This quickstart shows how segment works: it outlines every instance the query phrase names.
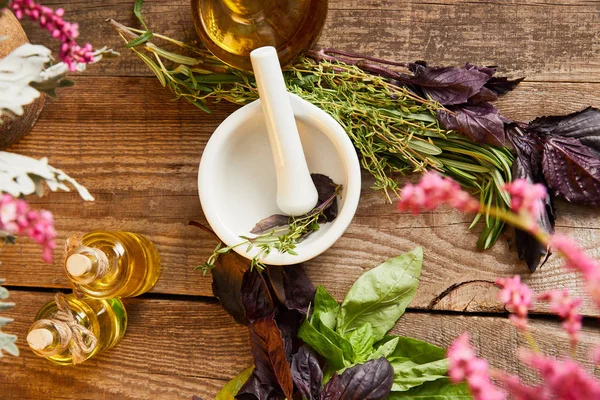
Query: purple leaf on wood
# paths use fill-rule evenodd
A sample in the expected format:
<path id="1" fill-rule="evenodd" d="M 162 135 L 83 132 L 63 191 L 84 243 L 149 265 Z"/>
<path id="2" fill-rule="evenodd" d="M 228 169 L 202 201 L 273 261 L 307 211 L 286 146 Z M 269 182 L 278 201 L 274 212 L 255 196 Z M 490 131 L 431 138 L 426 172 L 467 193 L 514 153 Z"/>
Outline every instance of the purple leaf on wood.
<path id="1" fill-rule="evenodd" d="M 492 91 L 498 96 L 505 94 L 515 89 L 518 84 L 523 81 L 524 78 L 514 79 L 516 80 L 510 80 L 506 77 L 491 77 L 488 81 L 484 86 L 486 88 Z"/>
<path id="2" fill-rule="evenodd" d="M 210 270 L 213 278 L 212 287 L 213 293 L 220 301 L 223 308 L 234 318 L 237 323 L 244 325 L 248 324 L 244 307 L 241 300 L 242 288 L 242 284 L 245 272 L 250 269 L 250 261 L 234 252 L 229 252 L 220 255 L 218 259 L 218 266 Z"/>
<path id="3" fill-rule="evenodd" d="M 269 290 L 268 285 L 263 274 L 255 268 L 245 272 L 242 283 L 241 294 L 241 301 L 245 309 L 246 316 L 251 323 L 256 320 L 271 315 L 275 312 L 275 306 Z"/>
<path id="4" fill-rule="evenodd" d="M 250 232 L 252 234 L 261 234 L 271 230 L 274 228 L 289 225 L 289 216 L 281 214 L 275 214 L 263 219 L 256 224 Z"/>
<path id="5" fill-rule="evenodd" d="M 278 299 L 287 309 L 296 310 L 305 315 L 309 305 L 312 301 L 314 297 L 316 289 L 312 284 L 301 266 L 290 266 L 286 267 L 274 266 L 267 266 L 267 272 L 268 276 L 275 293 Z"/>
<path id="6" fill-rule="evenodd" d="M 504 123 L 501 119 L 498 111 L 495 107 L 488 103 L 448 106 L 447 110 L 443 109 L 438 110 L 437 116 L 444 128 L 450 130 L 455 130 L 467 136 L 475 142 L 480 143 L 488 143 L 494 145 L 504 145 L 505 141 Z"/>
<path id="7" fill-rule="evenodd" d="M 323 378 L 323 374 L 322 369 L 316 354 L 304 344 L 293 357 L 291 368 L 292 376 L 294 382 L 303 399 L 310 400 L 320 400 L 321 394 L 321 389 Z"/>
<path id="8" fill-rule="evenodd" d="M 386 399 L 390 392 L 394 381 L 394 370 L 389 361 L 384 358 L 369 361 L 363 364 L 359 364 L 346 370 L 340 375 L 335 374 L 324 388 L 321 396 L 321 400 L 353 400 L 357 399 L 366 400 L 381 400 Z"/>

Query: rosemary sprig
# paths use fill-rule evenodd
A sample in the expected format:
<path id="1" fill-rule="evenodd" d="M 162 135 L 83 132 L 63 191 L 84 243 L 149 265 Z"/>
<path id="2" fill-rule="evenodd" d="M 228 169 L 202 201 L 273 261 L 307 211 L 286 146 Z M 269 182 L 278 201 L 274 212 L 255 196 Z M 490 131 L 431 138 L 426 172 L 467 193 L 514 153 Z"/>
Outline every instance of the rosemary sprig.
<path id="1" fill-rule="evenodd" d="M 323 109 L 342 125 L 351 139 L 360 156 L 362 165 L 375 179 L 373 189 L 383 191 L 388 202 L 399 195 L 395 175 L 432 169 L 452 177 L 491 206 L 506 208 L 510 205 L 502 189 L 503 184 L 511 180 L 511 167 L 514 156 L 508 149 L 474 143 L 464 136 L 441 128 L 435 112 L 443 106 L 432 101 L 421 98 L 403 85 L 397 85 L 389 79 L 368 72 L 355 65 L 348 65 L 323 56 L 317 59 L 302 57 L 284 71 L 288 90 Z M 178 98 L 182 98 L 206 112 L 210 112 L 209 104 L 224 101 L 242 105 L 257 99 L 258 95 L 253 74 L 230 67 L 216 58 L 206 49 L 188 44 L 154 33 L 154 38 L 165 40 L 172 46 L 179 47 L 184 55 L 165 50 L 148 41 L 131 49 L 148 65 L 163 85 L 169 87 Z M 503 230 L 504 222 L 487 212 L 476 217 L 473 226 L 484 217 L 485 227 L 478 242 L 480 248 L 490 248 Z M 130 42 L 146 31 L 129 28 L 110 20 L 125 42 Z"/>
<path id="2" fill-rule="evenodd" d="M 247 246 L 246 252 L 250 252 L 255 246 L 260 251 L 251 259 L 251 268 L 257 268 L 260 272 L 265 268 L 265 264 L 261 261 L 273 251 L 294 255 L 298 255 L 295 251 L 296 245 L 298 244 L 311 234 L 320 229 L 319 220 L 325 217 L 324 213 L 333 203 L 340 192 L 342 187 L 341 185 L 337 185 L 332 195 L 312 210 L 307 214 L 299 217 L 289 217 L 288 226 L 273 229 L 266 233 L 254 237 L 240 236 L 243 241 L 235 245 L 223 247 L 223 243 L 219 243 L 207 261 L 202 265 L 195 268 L 202 270 L 204 275 L 214 268 L 218 259 L 221 254 L 227 253 L 238 247 Z"/>

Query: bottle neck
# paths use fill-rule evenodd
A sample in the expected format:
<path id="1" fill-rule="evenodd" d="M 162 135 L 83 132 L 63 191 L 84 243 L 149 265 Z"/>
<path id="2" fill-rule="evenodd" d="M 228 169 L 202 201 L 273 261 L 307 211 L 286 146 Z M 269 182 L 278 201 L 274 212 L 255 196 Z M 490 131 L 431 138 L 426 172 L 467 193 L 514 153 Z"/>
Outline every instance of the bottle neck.
<path id="1" fill-rule="evenodd" d="M 100 249 L 84 246 L 79 246 L 70 253 L 65 262 L 65 268 L 67 275 L 71 281 L 80 285 L 88 284 L 105 276 L 108 271 L 108 261 L 106 256 Z"/>
<path id="2" fill-rule="evenodd" d="M 33 323 L 27 336 L 27 341 L 31 349 L 40 356 L 45 357 L 50 357 L 62 353 L 68 349 L 72 335 L 69 327 L 65 324 L 59 321 L 45 319 L 41 319 Z"/>

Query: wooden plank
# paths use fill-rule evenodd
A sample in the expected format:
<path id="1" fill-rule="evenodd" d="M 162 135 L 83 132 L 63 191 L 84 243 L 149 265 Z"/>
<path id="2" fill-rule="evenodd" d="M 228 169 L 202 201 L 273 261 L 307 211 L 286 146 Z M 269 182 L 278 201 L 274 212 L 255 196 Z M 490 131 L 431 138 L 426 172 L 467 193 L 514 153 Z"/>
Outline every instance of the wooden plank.
<path id="1" fill-rule="evenodd" d="M 560 2 L 521 0 L 491 2 L 486 0 L 445 0 L 432 2 L 382 0 L 332 0 L 326 26 L 318 44 L 403 61 L 425 60 L 437 64 L 460 65 L 468 61 L 475 63 L 502 66 L 504 71 L 511 75 L 527 76 L 529 80 L 600 82 L 600 57 L 598 35 L 600 28 L 600 16 L 597 2 L 569 0 Z M 67 3 L 56 0 L 48 0 L 46 5 L 66 8 L 68 18 L 81 23 L 81 40 L 91 41 L 97 46 L 109 45 L 123 52 L 123 58 L 91 67 L 90 73 L 108 75 L 150 75 L 148 69 L 125 50 L 120 39 L 103 21 L 108 18 L 114 18 L 126 24 L 139 26 L 132 13 L 133 1 L 105 1 L 100 8 L 97 2 L 91 0 Z M 189 0 L 164 1 L 152 0 L 145 2 L 144 13 L 152 29 L 178 39 L 197 40 L 191 20 Z M 27 31 L 34 42 L 48 43 L 49 39 L 44 33 L 27 23 Z"/>
<path id="2" fill-rule="evenodd" d="M 3 371 L 11 371 L 0 379 L 0 391 L 5 399 L 81 399 L 84 392 L 86 399 L 189 399 L 194 393 L 205 399 L 212 398 L 223 384 L 252 362 L 246 328 L 238 325 L 215 304 L 198 301 L 154 299 L 126 300 L 130 320 L 127 334 L 118 346 L 74 368 L 57 366 L 36 356 L 27 348 L 24 340 L 28 327 L 39 307 L 52 298 L 52 294 L 11 291 L 11 299 L 18 305 L 6 315 L 15 318 L 15 322 L 7 327 L 7 331 L 19 335 L 20 358 L 6 357 L 2 359 Z M 506 318 L 490 317 L 475 317 L 422 313 L 407 313 L 393 331 L 397 334 L 415 337 L 446 347 L 463 331 L 469 331 L 482 356 L 488 358 L 493 366 L 520 374 L 530 381 L 534 379 L 533 372 L 519 364 L 512 353 L 525 344 Z M 556 321 L 532 321 L 532 333 L 545 352 L 554 356 L 563 355 L 568 347 L 568 340 Z M 592 345 L 600 342 L 600 333 L 596 325 L 584 328 L 582 344 L 577 357 L 584 361 Z"/>
<path id="3" fill-rule="evenodd" d="M 206 260 L 216 243 L 197 228 L 186 226 L 188 220 L 204 220 L 197 194 L 197 168 L 203 148 L 211 132 L 235 107 L 225 104 L 213 106 L 214 114 L 208 115 L 183 102 L 171 102 L 172 95 L 152 78 L 109 78 L 77 77 L 78 90 L 62 90 L 60 101 L 51 101 L 32 133 L 11 150 L 35 157 L 48 156 L 51 163 L 76 177 L 92 191 L 96 198 L 95 203 L 84 203 L 73 193 L 55 193 L 42 199 L 30 198 L 35 207 L 46 207 L 55 213 L 59 235 L 59 248 L 69 235 L 97 229 L 130 230 L 148 235 L 157 243 L 163 260 L 164 272 L 154 292 L 211 296 L 210 279 L 191 269 Z M 502 311 L 495 299 L 495 289 L 492 284 L 497 276 L 518 273 L 525 274 L 527 282 L 538 291 L 564 286 L 579 295 L 585 294 L 574 273 L 564 273 L 555 259 L 531 276 L 501 240 L 490 252 L 475 252 L 476 235 L 467 231 L 468 218 L 445 209 L 421 216 L 397 213 L 392 205 L 386 204 L 382 195 L 371 190 L 372 179 L 363 173 L 364 182 L 360 205 L 354 221 L 343 238 L 325 254 L 305 264 L 314 283 L 331 283 L 333 292 L 340 300 L 363 270 L 375 267 L 386 259 L 418 245 L 425 246 L 425 261 L 421 286 L 411 307 L 459 310 L 482 311 Z M 600 96 L 595 84 L 526 83 L 499 104 L 508 117 L 527 120 L 537 115 L 574 111 L 588 104 L 600 106 Z M 57 259 L 54 266 L 42 264 L 38 246 L 22 238 L 16 246 L 5 247 L 2 256 L 2 275 L 16 286 L 68 287 L 60 265 L 61 250 L 56 251 Z M 596 256 L 600 255 L 600 237 L 597 233 L 600 218 L 595 210 L 558 203 L 558 232 L 571 234 Z M 597 315 L 598 311 L 587 301 L 584 310 L 589 315 Z M 489 288 L 473 298 L 473 291 L 483 286 Z"/>

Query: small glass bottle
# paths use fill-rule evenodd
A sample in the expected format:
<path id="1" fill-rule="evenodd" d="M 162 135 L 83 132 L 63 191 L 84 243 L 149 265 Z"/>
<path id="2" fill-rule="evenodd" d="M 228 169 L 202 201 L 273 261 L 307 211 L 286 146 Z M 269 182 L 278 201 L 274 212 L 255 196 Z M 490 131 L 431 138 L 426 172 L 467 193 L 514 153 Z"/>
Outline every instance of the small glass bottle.
<path id="1" fill-rule="evenodd" d="M 97 338 L 97 345 L 88 353 L 83 355 L 83 361 L 103 351 L 111 348 L 119 342 L 125 333 L 127 325 L 127 315 L 123 304 L 120 299 L 101 300 L 97 299 L 77 299 L 73 294 L 64 296 L 75 320 L 82 326 L 90 331 Z M 27 336 L 27 342 L 34 353 L 60 365 L 73 365 L 72 349 L 73 339 L 68 327 L 62 320 L 54 319 L 59 309 L 56 301 L 51 301 L 42 307 L 36 316 L 36 320 L 32 325 Z M 88 345 L 91 339 L 84 334 L 83 339 Z"/>
<path id="2" fill-rule="evenodd" d="M 88 297 L 102 299 L 133 297 L 145 293 L 155 285 L 160 275 L 161 267 L 160 259 L 157 249 L 151 241 L 142 235 L 126 232 L 95 231 L 87 234 L 80 239 L 74 238 L 69 239 L 67 252 L 65 260 L 65 269 L 68 277 L 74 284 L 79 293 Z"/>

